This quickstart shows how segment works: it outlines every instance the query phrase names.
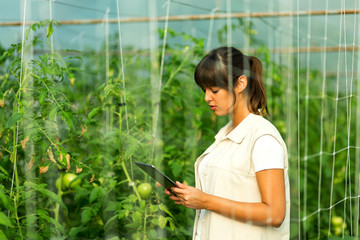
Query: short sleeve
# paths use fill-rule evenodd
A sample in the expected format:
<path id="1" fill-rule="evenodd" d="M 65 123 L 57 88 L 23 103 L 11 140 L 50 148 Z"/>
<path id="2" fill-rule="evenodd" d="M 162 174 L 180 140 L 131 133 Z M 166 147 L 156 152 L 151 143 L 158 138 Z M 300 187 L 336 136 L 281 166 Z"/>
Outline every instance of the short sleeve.
<path id="1" fill-rule="evenodd" d="M 271 135 L 265 135 L 256 140 L 253 150 L 252 155 L 252 159 L 255 172 L 263 170 L 272 169 L 284 169 L 284 150 L 280 143 Z"/>

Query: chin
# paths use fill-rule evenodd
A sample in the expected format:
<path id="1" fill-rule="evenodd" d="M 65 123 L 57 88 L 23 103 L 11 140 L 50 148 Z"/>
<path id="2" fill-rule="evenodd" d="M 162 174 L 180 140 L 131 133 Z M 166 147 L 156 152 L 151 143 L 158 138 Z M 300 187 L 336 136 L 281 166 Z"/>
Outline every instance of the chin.
<path id="1" fill-rule="evenodd" d="M 227 113 L 219 113 L 215 112 L 215 115 L 220 116 L 225 116 L 229 114 Z"/>

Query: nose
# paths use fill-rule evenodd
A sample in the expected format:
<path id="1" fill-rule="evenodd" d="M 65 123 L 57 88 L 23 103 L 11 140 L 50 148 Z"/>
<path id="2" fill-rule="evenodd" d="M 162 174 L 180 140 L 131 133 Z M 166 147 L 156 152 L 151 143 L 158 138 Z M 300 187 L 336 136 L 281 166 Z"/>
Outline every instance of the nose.
<path id="1" fill-rule="evenodd" d="M 204 96 L 205 101 L 209 103 L 211 100 L 211 91 L 208 90 L 210 89 L 205 89 L 205 98 Z"/>

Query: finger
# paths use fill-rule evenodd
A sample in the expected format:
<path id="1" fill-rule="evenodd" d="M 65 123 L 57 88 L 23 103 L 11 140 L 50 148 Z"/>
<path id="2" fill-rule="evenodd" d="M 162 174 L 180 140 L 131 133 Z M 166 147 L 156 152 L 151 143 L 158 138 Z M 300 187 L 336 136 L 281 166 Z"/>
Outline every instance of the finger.
<path id="1" fill-rule="evenodd" d="M 168 198 L 175 201 L 179 201 L 181 200 L 177 197 L 173 195 L 172 195 Z"/>
<path id="2" fill-rule="evenodd" d="M 156 185 L 154 186 L 158 187 L 162 187 L 162 185 L 158 182 L 156 180 Z"/>
<path id="3" fill-rule="evenodd" d="M 189 186 L 188 185 L 181 183 L 177 181 L 176 182 L 177 186 L 182 189 L 185 189 Z"/>
<path id="4" fill-rule="evenodd" d="M 181 188 L 173 187 L 172 189 L 171 187 L 171 192 L 178 194 L 183 194 L 184 192 L 185 191 Z"/>

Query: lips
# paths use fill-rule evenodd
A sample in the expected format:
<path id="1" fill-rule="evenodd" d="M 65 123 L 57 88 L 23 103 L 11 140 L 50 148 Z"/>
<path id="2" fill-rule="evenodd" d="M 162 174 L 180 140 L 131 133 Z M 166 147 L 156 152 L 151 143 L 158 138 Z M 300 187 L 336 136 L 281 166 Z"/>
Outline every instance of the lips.
<path id="1" fill-rule="evenodd" d="M 216 106 L 214 105 L 209 105 L 211 110 L 215 110 L 216 108 Z"/>

